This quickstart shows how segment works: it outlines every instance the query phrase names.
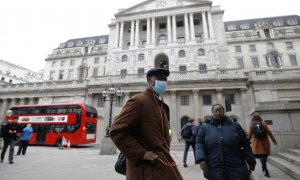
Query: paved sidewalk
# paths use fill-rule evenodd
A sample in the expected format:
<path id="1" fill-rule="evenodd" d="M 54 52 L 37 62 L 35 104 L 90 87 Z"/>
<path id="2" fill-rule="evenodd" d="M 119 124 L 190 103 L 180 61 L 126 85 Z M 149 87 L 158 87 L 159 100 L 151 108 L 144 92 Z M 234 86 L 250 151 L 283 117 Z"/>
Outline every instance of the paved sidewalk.
<path id="1" fill-rule="evenodd" d="M 70 150 L 60 150 L 56 147 L 40 146 L 29 146 L 26 156 L 14 156 L 14 164 L 9 164 L 7 159 L 8 157 L 8 152 L 7 152 L 4 163 L 0 163 L 0 180 L 75 180 L 118 180 L 125 180 L 125 176 L 115 173 L 114 168 L 114 164 L 118 155 L 99 155 L 100 149 L 98 144 L 83 147 L 73 148 Z M 187 163 L 189 167 L 185 169 L 182 165 L 182 159 L 183 151 L 173 151 L 172 154 L 185 180 L 204 180 L 202 172 L 199 166 L 194 164 L 193 155 L 192 151 L 189 151 Z M 289 179 L 281 172 L 277 171 L 274 167 L 269 165 L 271 178 L 264 178 L 260 167 L 256 167 L 255 178 L 258 179 L 278 180 L 280 179 L 285 180 Z M 15 150 L 17 150 L 17 146 Z"/>

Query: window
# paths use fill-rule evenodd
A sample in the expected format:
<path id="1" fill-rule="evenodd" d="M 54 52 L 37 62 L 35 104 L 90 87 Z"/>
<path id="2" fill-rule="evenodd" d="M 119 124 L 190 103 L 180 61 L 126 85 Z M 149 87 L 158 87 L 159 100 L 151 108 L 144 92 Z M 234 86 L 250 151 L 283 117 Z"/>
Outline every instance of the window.
<path id="1" fill-rule="evenodd" d="M 68 79 L 73 79 L 73 74 L 74 70 L 72 69 L 70 69 L 68 73 Z"/>
<path id="2" fill-rule="evenodd" d="M 199 64 L 199 71 L 207 71 L 207 65 L 205 64 Z"/>
<path id="3" fill-rule="evenodd" d="M 165 29 L 166 27 L 166 23 L 160 23 L 159 25 L 159 29 Z"/>
<path id="4" fill-rule="evenodd" d="M 203 39 L 202 39 L 201 35 L 196 35 L 195 37 L 196 43 L 203 43 Z"/>
<path id="5" fill-rule="evenodd" d="M 130 42 L 127 42 L 127 46 L 129 47 L 130 46 Z"/>
<path id="6" fill-rule="evenodd" d="M 122 62 L 127 62 L 128 58 L 127 59 L 127 55 L 123 55 L 122 58 Z"/>
<path id="7" fill-rule="evenodd" d="M 185 51 L 184 50 L 180 50 L 178 54 L 179 58 L 182 58 L 186 56 L 185 53 Z"/>
<path id="8" fill-rule="evenodd" d="M 239 68 L 244 68 L 244 65 L 243 58 L 237 58 L 237 64 Z"/>
<path id="9" fill-rule="evenodd" d="M 121 97 L 117 97 L 116 102 L 116 107 L 122 107 L 123 105 L 123 98 Z"/>
<path id="10" fill-rule="evenodd" d="M 293 43 L 291 42 L 286 42 L 286 45 L 287 49 L 293 49 Z"/>
<path id="11" fill-rule="evenodd" d="M 145 56 L 143 55 L 145 54 L 139 54 L 138 57 L 138 61 L 144 61 Z"/>
<path id="12" fill-rule="evenodd" d="M 59 78 L 57 79 L 63 79 L 63 76 L 64 72 L 65 71 L 61 70 L 59 72 Z"/>
<path id="13" fill-rule="evenodd" d="M 97 64 L 99 63 L 99 57 L 97 57 L 94 59 L 94 63 Z"/>
<path id="14" fill-rule="evenodd" d="M 283 21 L 278 19 L 279 20 L 275 20 L 273 23 L 273 25 L 278 27 L 279 26 L 283 26 Z"/>
<path id="15" fill-rule="evenodd" d="M 10 78 L 9 83 L 12 83 L 12 80 Z"/>
<path id="16" fill-rule="evenodd" d="M 1 77 L 1 81 L 4 81 L 5 79 L 5 77 Z"/>
<path id="17" fill-rule="evenodd" d="M 189 96 L 180 96 L 181 104 L 182 105 L 189 105 Z"/>
<path id="18" fill-rule="evenodd" d="M 176 24 L 177 27 L 183 27 L 184 26 L 183 21 L 177 21 Z"/>
<path id="19" fill-rule="evenodd" d="M 105 38 L 99 38 L 99 44 L 104 44 L 106 42 Z"/>
<path id="20" fill-rule="evenodd" d="M 252 62 L 253 68 L 258 68 L 259 66 L 258 58 L 257 57 L 253 57 L 251 58 Z"/>
<path id="21" fill-rule="evenodd" d="M 295 55 L 289 55 L 290 61 L 292 66 L 296 66 L 297 64 L 297 60 Z"/>
<path id="22" fill-rule="evenodd" d="M 249 29 L 249 24 L 245 23 L 246 24 L 242 24 L 241 23 L 240 28 L 244 30 Z"/>
<path id="23" fill-rule="evenodd" d="M 184 65 L 180 66 L 179 67 L 179 71 L 182 72 L 186 72 L 187 71 L 187 67 Z"/>
<path id="24" fill-rule="evenodd" d="M 185 38 L 183 37 L 177 37 L 177 42 L 180 43 L 185 43 Z"/>
<path id="25" fill-rule="evenodd" d="M 121 73 L 121 78 L 125 78 L 127 74 L 127 69 L 122 69 L 120 73 Z"/>
<path id="26" fill-rule="evenodd" d="M 75 63 L 75 60 L 70 60 L 70 64 L 72 67 Z"/>
<path id="27" fill-rule="evenodd" d="M 138 71 L 138 77 L 143 77 L 145 73 L 144 68 L 139 68 Z"/>
<path id="28" fill-rule="evenodd" d="M 147 25 L 143 25 L 142 27 L 142 31 L 147 31 Z"/>
<path id="29" fill-rule="evenodd" d="M 98 97 L 97 103 L 97 107 L 105 107 L 105 98 L 103 97 L 99 98 Z"/>
<path id="30" fill-rule="evenodd" d="M 235 104 L 235 98 L 234 94 L 225 94 L 225 99 L 231 104 Z"/>
<path id="31" fill-rule="evenodd" d="M 263 30 L 266 38 L 271 38 L 270 31 L 269 29 L 265 29 Z"/>
<path id="32" fill-rule="evenodd" d="M 267 43 L 267 49 L 273 49 L 274 47 L 273 43 Z"/>
<path id="33" fill-rule="evenodd" d="M 256 46 L 254 45 L 249 45 L 250 52 L 256 52 Z"/>
<path id="34" fill-rule="evenodd" d="M 94 68 L 93 71 L 93 77 L 99 76 L 98 75 L 98 68 Z"/>
<path id="35" fill-rule="evenodd" d="M 211 95 L 205 95 L 201 96 L 203 97 L 203 105 L 212 105 L 212 102 Z"/>
<path id="36" fill-rule="evenodd" d="M 65 64 L 65 60 L 62 60 L 61 62 L 61 66 L 62 68 Z"/>
<path id="37" fill-rule="evenodd" d="M 146 45 L 146 40 L 143 40 L 142 42 L 142 46 L 145 47 Z"/>
<path id="38" fill-rule="evenodd" d="M 158 44 L 161 45 L 166 45 L 167 43 L 167 36 L 165 35 L 160 35 L 158 38 Z"/>
<path id="39" fill-rule="evenodd" d="M 227 26 L 227 28 L 229 31 L 233 31 L 236 30 L 236 25 L 232 24 L 232 25 Z"/>
<path id="40" fill-rule="evenodd" d="M 272 54 L 268 57 L 267 58 L 267 65 L 270 66 L 274 68 L 280 68 L 279 57 L 276 55 Z M 269 63 L 268 58 L 270 58 L 271 65 L 270 63 Z"/>
<path id="41" fill-rule="evenodd" d="M 55 71 L 51 71 L 50 74 L 50 78 L 48 79 L 53 80 L 54 79 Z"/>
<path id="42" fill-rule="evenodd" d="M 203 49 L 199 49 L 197 53 L 199 57 L 200 56 L 205 56 L 205 50 Z"/>
<path id="43" fill-rule="evenodd" d="M 56 61 L 53 61 L 52 63 L 52 67 L 55 67 L 56 65 Z"/>
<path id="44" fill-rule="evenodd" d="M 237 53 L 241 53 L 242 52 L 241 47 L 242 46 L 235 46 L 235 52 Z"/>
<path id="45" fill-rule="evenodd" d="M 200 25 L 200 19 L 194 19 L 194 25 Z"/>

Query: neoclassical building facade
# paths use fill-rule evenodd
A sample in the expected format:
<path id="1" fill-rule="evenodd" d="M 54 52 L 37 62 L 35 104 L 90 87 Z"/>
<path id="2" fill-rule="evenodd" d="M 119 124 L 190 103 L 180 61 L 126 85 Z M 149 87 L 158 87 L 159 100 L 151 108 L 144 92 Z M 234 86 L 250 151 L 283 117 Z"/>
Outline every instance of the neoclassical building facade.
<path id="1" fill-rule="evenodd" d="M 183 124 L 190 118 L 197 118 L 211 115 L 211 106 L 216 103 L 224 104 L 226 100 L 230 102 L 232 110 L 226 114 L 239 121 L 243 127 L 247 128 L 252 114 L 258 112 L 269 123 L 270 127 L 280 139 L 278 150 L 286 146 L 290 146 L 299 141 L 300 127 L 300 68 L 299 63 L 300 55 L 300 16 L 285 16 L 224 22 L 222 17 L 224 12 L 219 6 L 212 6 L 212 1 L 164 0 L 147 0 L 129 8 L 120 10 L 108 26 L 110 30 L 109 35 L 72 39 L 60 44 L 46 59 L 43 81 L 36 83 L 2 85 L 0 89 L 0 105 L 2 117 L 5 111 L 13 104 L 44 104 L 78 102 L 89 104 L 97 108 L 99 116 L 98 138 L 102 138 L 108 125 L 110 106 L 102 92 L 112 86 L 123 91 L 125 95 L 113 102 L 112 115 L 116 117 L 128 99 L 146 88 L 145 72 L 154 67 L 160 67 L 169 69 L 171 73 L 168 79 L 168 89 L 163 98 L 170 108 L 170 126 L 173 133 L 172 138 L 174 143 L 180 140 L 179 132 Z"/>

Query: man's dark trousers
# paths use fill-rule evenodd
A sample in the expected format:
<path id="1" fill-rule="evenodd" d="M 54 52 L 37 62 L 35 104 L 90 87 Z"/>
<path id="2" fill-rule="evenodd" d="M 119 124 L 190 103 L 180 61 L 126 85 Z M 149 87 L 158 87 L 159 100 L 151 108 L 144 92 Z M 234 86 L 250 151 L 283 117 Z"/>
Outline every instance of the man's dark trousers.
<path id="1" fill-rule="evenodd" d="M 9 159 L 8 157 L 9 162 L 13 162 L 14 151 L 15 141 L 14 139 L 10 139 L 8 140 L 4 140 L 4 144 L 1 155 L 1 159 L 3 160 L 7 149 L 8 147 L 9 146 L 10 146 L 9 155 Z"/>

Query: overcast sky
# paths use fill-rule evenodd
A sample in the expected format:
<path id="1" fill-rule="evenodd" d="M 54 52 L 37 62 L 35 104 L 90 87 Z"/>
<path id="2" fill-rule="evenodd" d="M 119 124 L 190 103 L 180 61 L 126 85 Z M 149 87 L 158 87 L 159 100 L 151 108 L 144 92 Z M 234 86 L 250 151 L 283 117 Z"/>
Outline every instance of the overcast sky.
<path id="1" fill-rule="evenodd" d="M 118 9 L 130 7 L 144 1 L 142 0 L 0 0 L 0 59 L 37 71 L 45 67 L 45 58 L 56 48 L 62 43 L 70 39 L 93 36 L 104 35 L 109 33 L 109 29 L 107 25 L 110 23 Z M 220 5 L 221 9 L 225 10 L 224 19 L 226 21 L 257 18 L 264 17 L 288 15 L 300 15 L 300 0 L 294 0 L 274 1 L 268 0 L 215 0 L 212 5 Z"/>

